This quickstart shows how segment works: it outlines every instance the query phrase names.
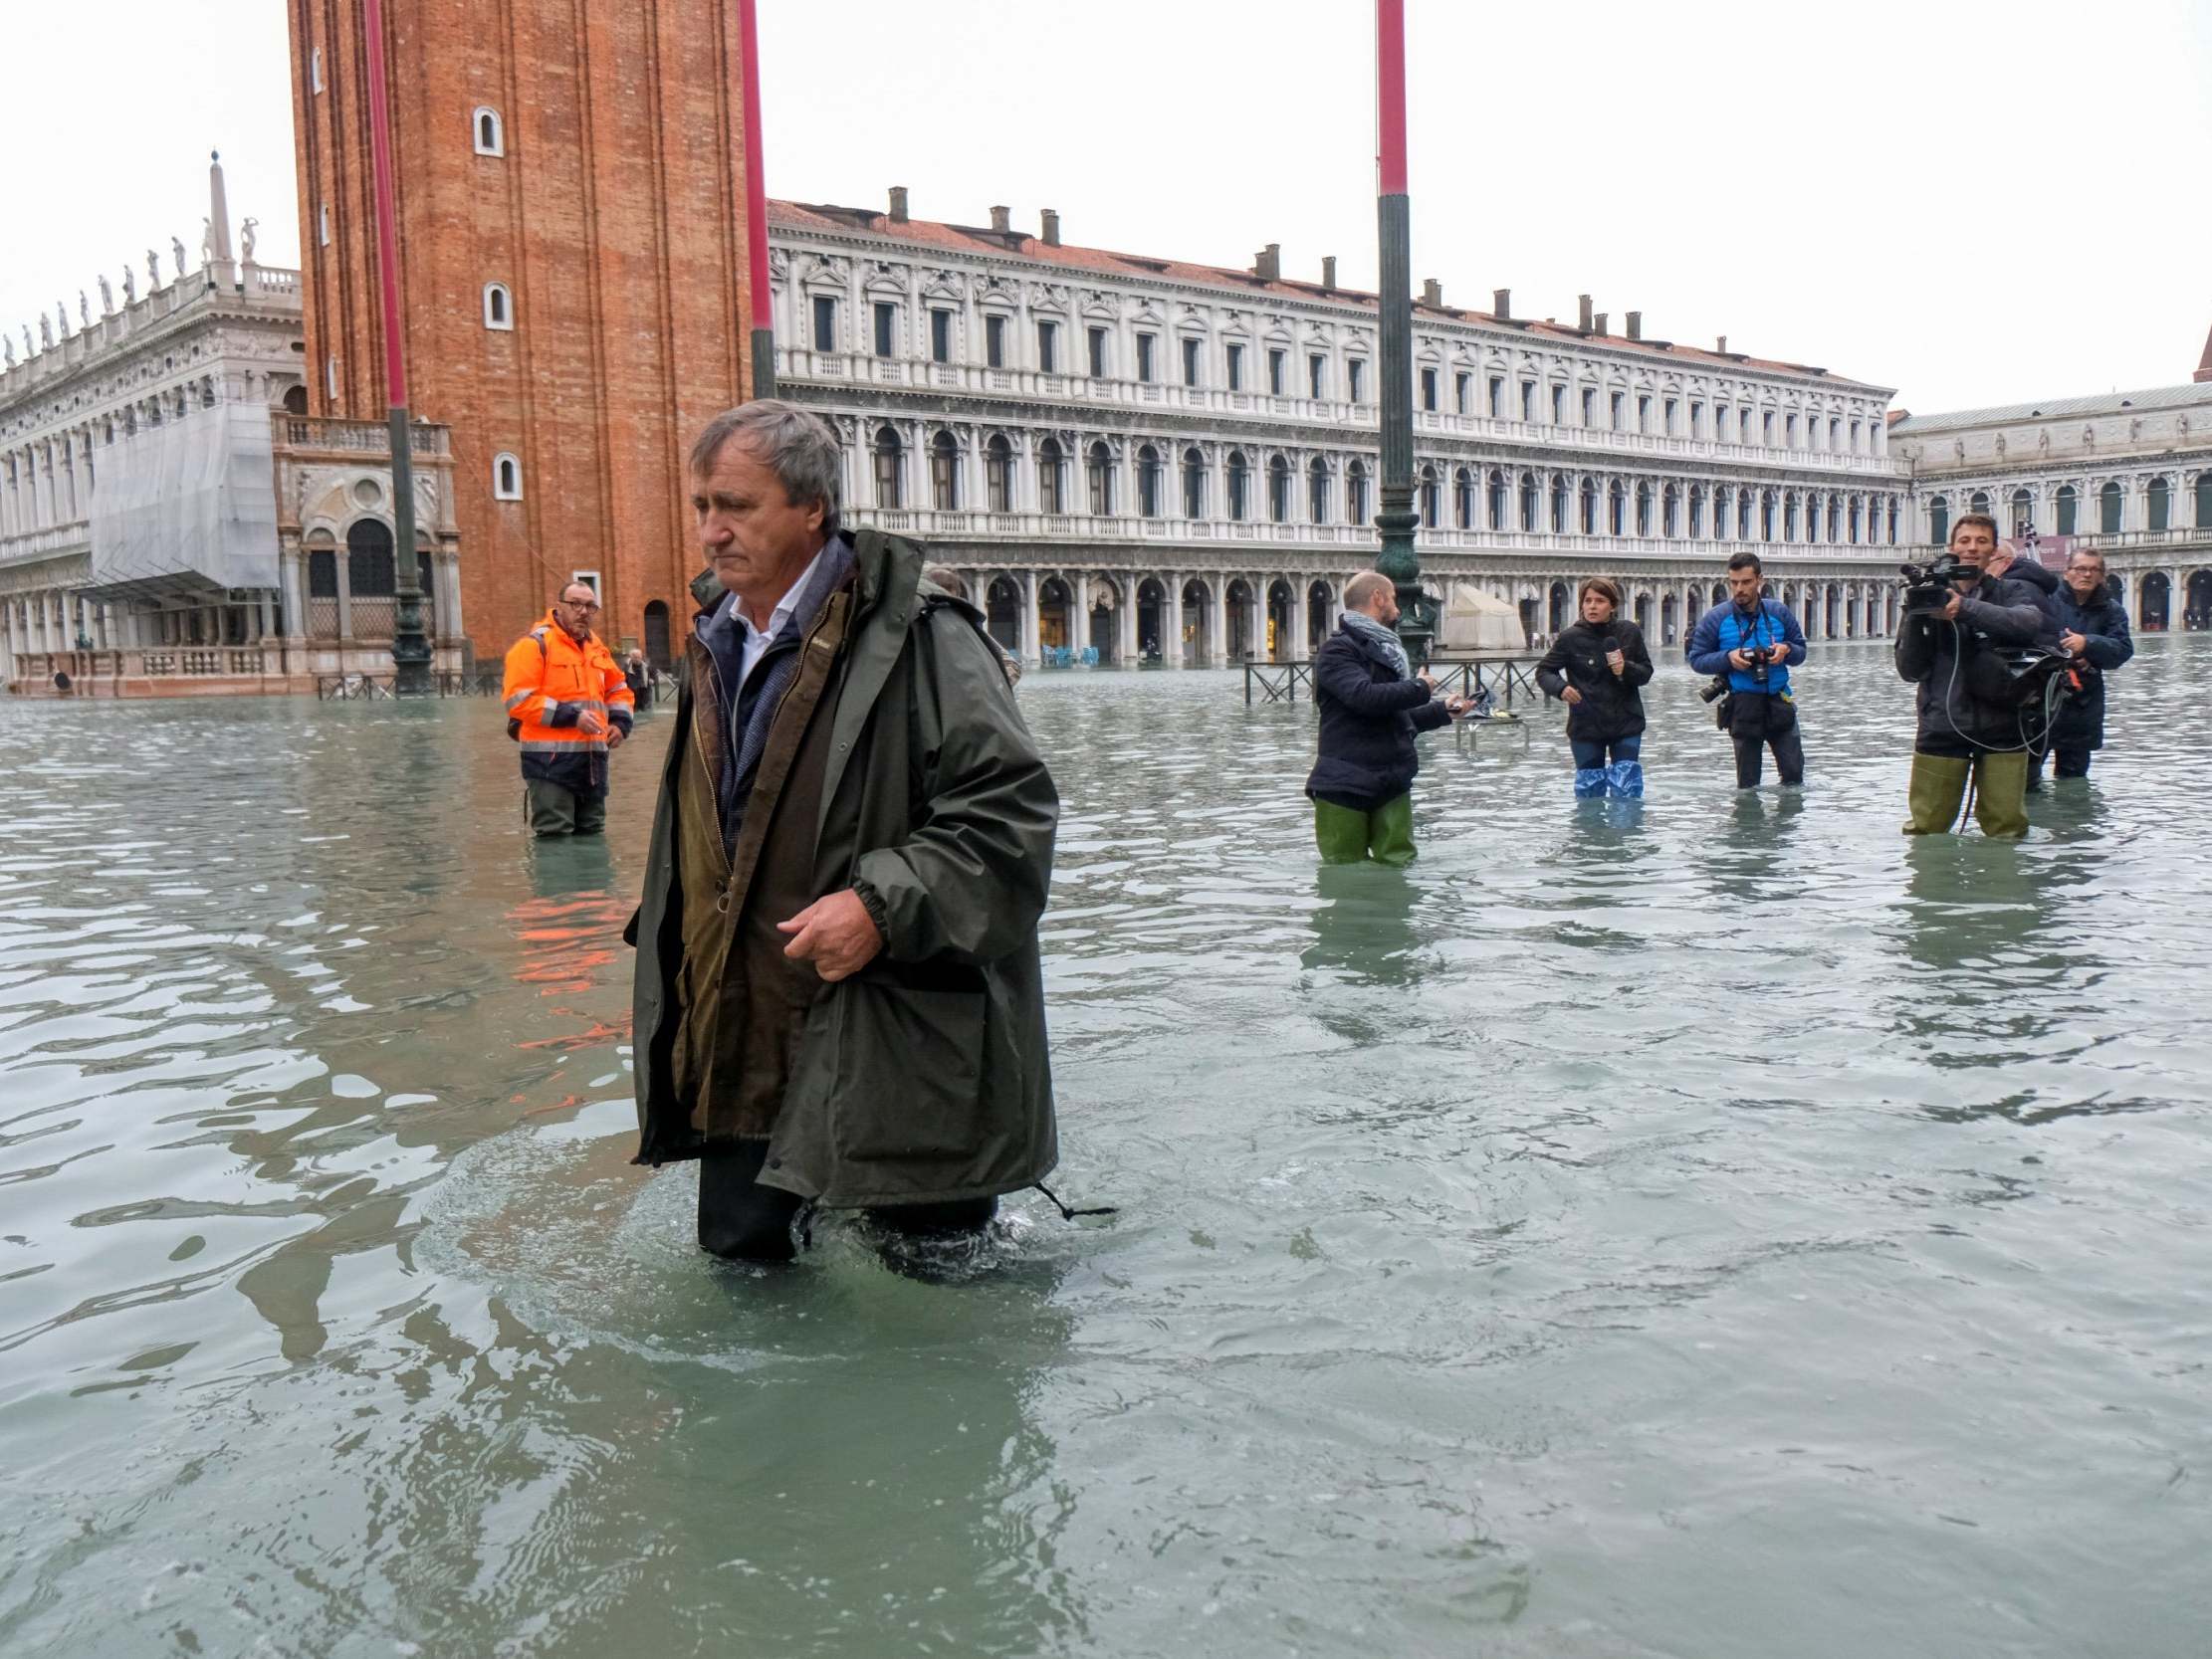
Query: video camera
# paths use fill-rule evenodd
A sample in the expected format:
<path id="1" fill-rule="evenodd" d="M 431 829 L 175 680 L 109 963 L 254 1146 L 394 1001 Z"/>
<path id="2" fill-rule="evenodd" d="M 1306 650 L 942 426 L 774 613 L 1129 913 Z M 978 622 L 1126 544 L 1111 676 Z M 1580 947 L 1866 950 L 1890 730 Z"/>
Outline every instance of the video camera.
<path id="1" fill-rule="evenodd" d="M 1902 608 L 1907 613 L 1942 609 L 1954 590 L 1952 584 L 1962 576 L 1978 574 L 1978 570 L 1946 549 L 1924 565 L 1904 564 L 1899 567 L 1904 580 Z"/>

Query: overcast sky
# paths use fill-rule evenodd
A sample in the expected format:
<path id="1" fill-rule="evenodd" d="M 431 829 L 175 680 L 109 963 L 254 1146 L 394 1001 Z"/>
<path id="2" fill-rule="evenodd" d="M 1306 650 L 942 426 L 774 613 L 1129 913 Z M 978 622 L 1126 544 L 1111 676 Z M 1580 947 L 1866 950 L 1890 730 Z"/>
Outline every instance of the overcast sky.
<path id="1" fill-rule="evenodd" d="M 1648 334 L 1804 361 L 1888 387 L 1920 411 L 2186 381 L 2212 325 L 2212 219 L 2203 190 L 2212 144 L 2212 3 L 2202 0 L 1964 4 L 1941 0 L 1789 7 L 1708 0 L 1557 6 L 1409 0 L 1414 278 L 1440 278 L 1447 302 L 1485 308 L 1492 288 L 1510 287 L 1516 313 L 1572 319 L 1581 291 L 1614 316 L 1641 309 Z M 1244 268 L 1263 243 L 1280 242 L 1286 272 L 1313 277 L 1332 252 L 1348 285 L 1374 282 L 1372 12 L 1364 0 L 1124 0 L 1110 9 L 1038 0 L 761 0 L 768 186 L 778 197 L 880 207 L 891 184 L 910 187 L 915 215 L 977 223 L 1001 202 L 1024 227 L 1055 206 L 1068 242 Z M 197 262 L 209 148 L 223 151 L 234 220 L 257 215 L 263 263 L 293 264 L 298 247 L 286 29 L 280 0 L 104 0 L 100 7 L 10 6 L 0 151 L 11 158 L 0 227 L 0 320 L 20 349 L 24 324 L 110 280 L 178 236 Z"/>

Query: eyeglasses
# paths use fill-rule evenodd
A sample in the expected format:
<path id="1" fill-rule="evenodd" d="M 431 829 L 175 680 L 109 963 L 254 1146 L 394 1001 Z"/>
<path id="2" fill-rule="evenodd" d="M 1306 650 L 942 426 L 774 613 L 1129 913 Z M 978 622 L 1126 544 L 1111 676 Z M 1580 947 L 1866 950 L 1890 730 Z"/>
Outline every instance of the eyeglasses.
<path id="1" fill-rule="evenodd" d="M 558 602 L 566 608 L 589 612 L 597 612 L 602 608 L 597 601 L 576 601 L 563 599 Z"/>

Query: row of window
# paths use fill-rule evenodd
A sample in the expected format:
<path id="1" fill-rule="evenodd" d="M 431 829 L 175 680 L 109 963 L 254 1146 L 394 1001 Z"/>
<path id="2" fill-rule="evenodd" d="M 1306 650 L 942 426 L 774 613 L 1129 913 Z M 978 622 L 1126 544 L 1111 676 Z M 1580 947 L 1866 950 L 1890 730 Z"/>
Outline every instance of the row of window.
<path id="1" fill-rule="evenodd" d="M 1609 391 L 1601 412 L 1599 387 L 1486 375 L 1486 412 L 1491 418 L 1652 434 L 1764 446 L 1858 454 L 1876 453 L 1878 430 L 1873 420 L 1781 412 L 1736 404 L 1640 392 Z M 812 350 L 826 354 L 838 351 L 840 300 L 835 295 L 812 295 L 809 319 Z M 1055 318 L 1035 318 L 1033 366 L 1041 373 L 1075 372 L 1063 359 L 1063 324 Z M 1092 380 L 1116 378 L 1114 328 L 1090 323 L 1084 328 L 1084 369 Z M 879 300 L 870 304 L 872 354 L 885 359 L 901 355 L 899 304 Z M 998 370 L 1010 366 L 1011 316 L 988 311 L 984 317 L 985 366 Z M 1133 335 L 1135 381 L 1155 384 L 1161 376 L 1161 332 L 1139 329 Z M 934 307 L 928 311 L 931 361 L 953 362 L 956 311 Z M 1264 389 L 1273 396 L 1290 396 L 1291 349 L 1272 345 L 1263 351 Z M 1244 342 L 1223 343 L 1222 382 L 1230 391 L 1254 390 Z M 1181 383 L 1194 388 L 1205 384 L 1205 341 L 1195 335 L 1179 335 Z M 1330 353 L 1304 353 L 1304 394 L 1318 401 L 1331 395 Z M 1428 412 L 1442 412 L 1444 369 L 1425 365 L 1420 369 L 1419 404 Z M 1470 370 L 1451 370 L 1452 408 L 1461 416 L 1475 415 L 1475 374 Z M 1345 397 L 1362 404 L 1369 399 L 1369 362 L 1359 356 L 1345 361 Z"/>
<path id="2" fill-rule="evenodd" d="M 2175 528 L 2173 488 L 2164 477 L 2151 480 L 2144 493 L 2144 529 L 2155 532 Z M 2117 480 L 2107 480 L 2096 493 L 2099 534 L 2118 534 L 2123 527 L 2125 494 Z M 2055 533 L 2065 536 L 2084 532 L 2081 527 L 2082 495 L 2072 484 L 2061 486 L 2053 498 L 2056 518 Z M 2015 490 L 2007 504 L 2010 534 L 2018 538 L 2036 530 L 2034 494 L 2024 487 Z M 2212 472 L 2198 474 L 2194 486 L 2195 523 L 2201 527 L 2212 526 Z M 1951 507 L 1946 494 L 1930 499 L 1931 541 L 1947 541 Z M 1966 499 L 1968 513 L 1994 517 L 1989 493 L 1977 490 Z"/>
<path id="3" fill-rule="evenodd" d="M 1451 522 L 1471 530 L 1485 515 L 1488 529 L 1676 536 L 1844 543 L 1898 542 L 1902 503 L 1894 497 L 1867 499 L 1772 489 L 1613 481 L 1604 492 L 1591 478 L 1572 491 L 1566 474 L 1551 473 L 1547 492 L 1536 473 L 1489 470 L 1484 489 L 1474 468 L 1459 467 L 1450 479 Z M 875 506 L 905 508 L 907 446 L 895 427 L 880 426 L 870 445 Z M 962 454 L 952 434 L 939 431 L 928 447 L 931 506 L 942 512 L 963 507 Z M 1069 513 L 1068 453 L 1057 438 L 1048 436 L 1036 446 L 1036 510 L 1048 514 Z M 1097 518 L 1116 515 L 1119 472 L 1110 448 L 1101 440 L 1083 452 L 1086 511 Z M 995 434 L 984 447 L 986 509 L 995 513 L 1015 510 L 1016 464 L 1012 443 Z M 1136 452 L 1137 514 L 1145 518 L 1161 517 L 1168 463 L 1160 448 L 1146 443 Z M 1234 521 L 1251 518 L 1258 473 L 1239 449 L 1224 458 L 1225 516 Z M 1266 518 L 1288 523 L 1298 506 L 1299 482 L 1287 458 L 1277 455 L 1263 469 Z M 1211 508 L 1211 467 L 1195 445 L 1180 457 L 1181 502 L 1185 518 L 1207 518 Z M 1317 456 L 1304 471 L 1302 508 L 1307 522 L 1336 522 L 1335 472 Z M 1345 467 L 1345 523 L 1370 522 L 1372 475 L 1357 457 Z M 1428 527 L 1442 527 L 1445 480 L 1439 467 L 1428 463 L 1417 474 L 1418 509 Z"/>

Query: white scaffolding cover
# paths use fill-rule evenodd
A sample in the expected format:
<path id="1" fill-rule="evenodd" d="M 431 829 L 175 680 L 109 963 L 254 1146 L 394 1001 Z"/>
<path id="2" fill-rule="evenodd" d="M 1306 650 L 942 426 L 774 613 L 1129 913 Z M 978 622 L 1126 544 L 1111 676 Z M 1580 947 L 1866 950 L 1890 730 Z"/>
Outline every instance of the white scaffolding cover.
<path id="1" fill-rule="evenodd" d="M 277 587 L 279 563 L 270 413 L 260 405 L 224 403 L 145 429 L 95 456 L 98 472 L 91 513 L 91 591 L 145 598 L 218 590 Z"/>

